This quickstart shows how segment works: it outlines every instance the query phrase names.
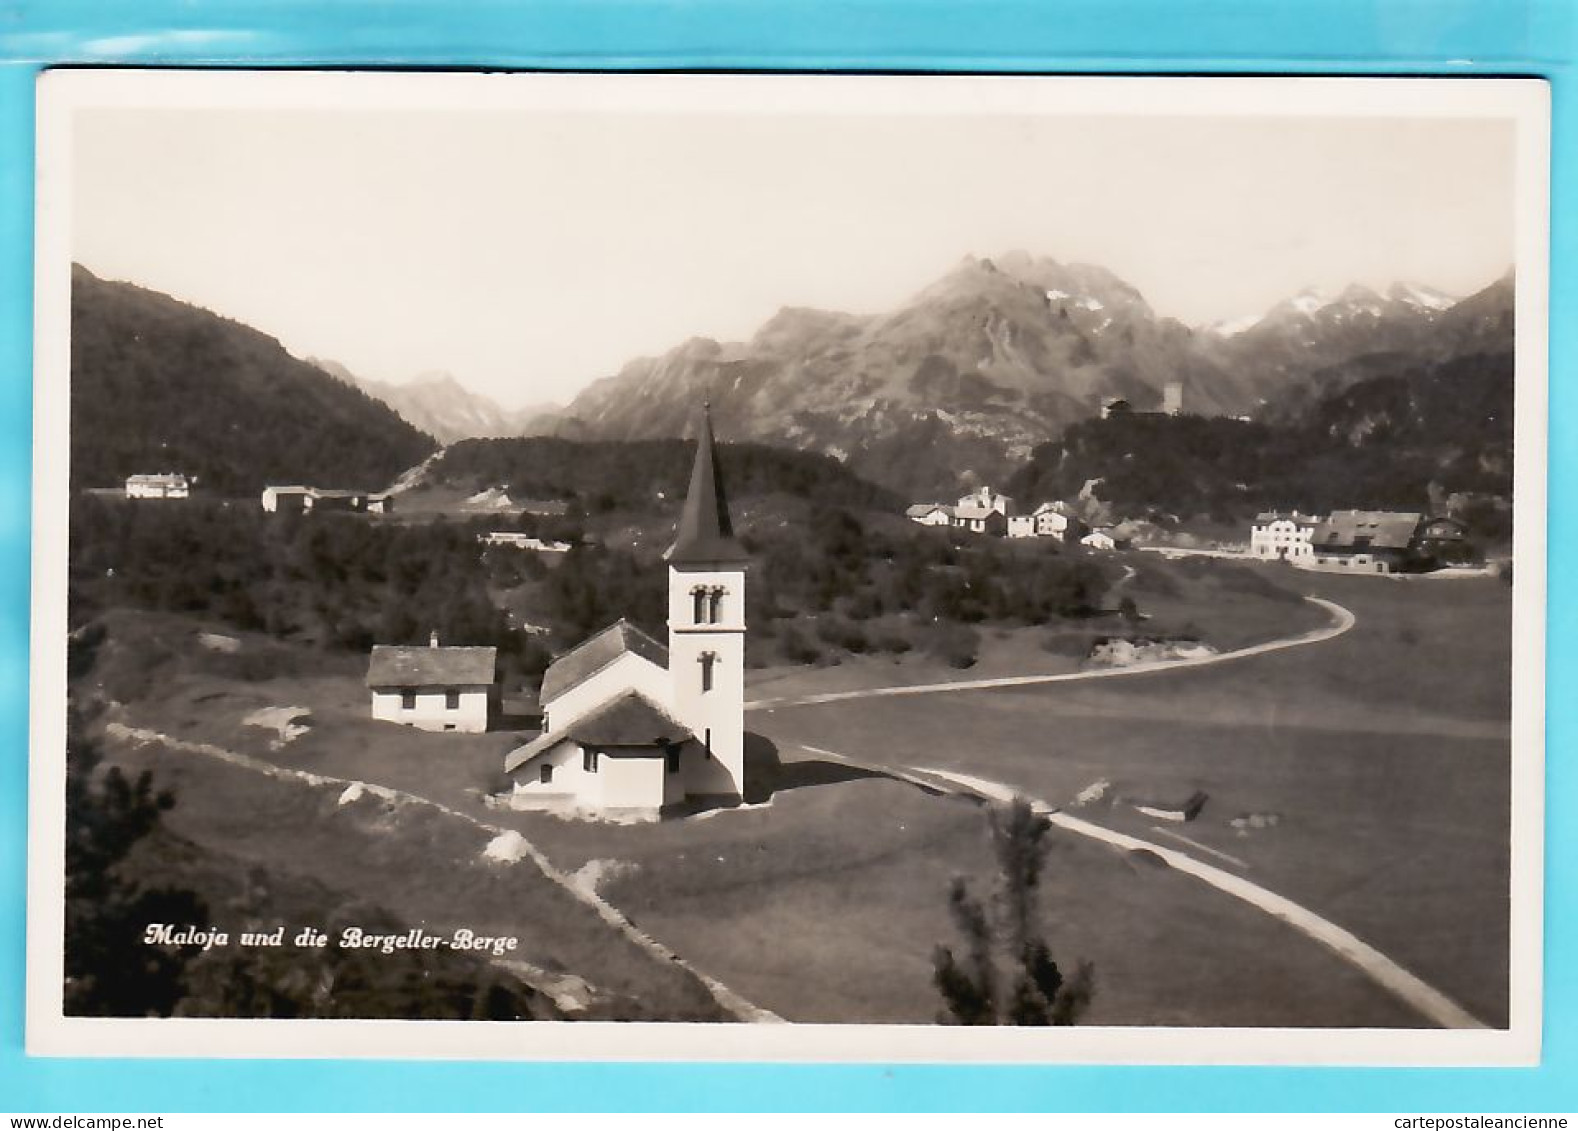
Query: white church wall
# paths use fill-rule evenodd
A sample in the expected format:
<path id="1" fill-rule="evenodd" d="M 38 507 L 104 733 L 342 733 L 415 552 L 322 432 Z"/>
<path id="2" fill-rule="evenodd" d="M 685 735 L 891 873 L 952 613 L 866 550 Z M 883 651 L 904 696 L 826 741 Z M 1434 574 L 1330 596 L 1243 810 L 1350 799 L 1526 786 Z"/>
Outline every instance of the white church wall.
<path id="1" fill-rule="evenodd" d="M 666 759 L 661 752 L 642 751 L 641 753 L 605 752 L 599 756 L 598 774 L 602 777 L 601 805 L 604 810 L 657 810 L 665 803 L 666 781 Z"/>
<path id="2" fill-rule="evenodd" d="M 627 690 L 635 690 L 666 710 L 672 711 L 673 699 L 668 672 L 643 657 L 628 652 L 550 702 L 543 705 L 547 716 L 546 728 L 551 731 L 561 731 L 592 711 L 607 704 L 611 699 Z M 674 715 L 682 722 L 682 716 Z"/>

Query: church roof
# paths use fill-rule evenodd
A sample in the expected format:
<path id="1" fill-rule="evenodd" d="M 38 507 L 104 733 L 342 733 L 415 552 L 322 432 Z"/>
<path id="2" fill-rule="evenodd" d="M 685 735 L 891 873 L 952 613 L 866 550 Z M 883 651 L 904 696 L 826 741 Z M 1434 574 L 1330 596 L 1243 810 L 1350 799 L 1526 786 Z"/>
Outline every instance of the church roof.
<path id="1" fill-rule="evenodd" d="M 573 723 L 563 731 L 580 744 L 591 746 L 639 746 L 676 744 L 692 737 L 691 731 L 672 717 L 657 704 L 637 691 L 630 690 Z"/>
<path id="2" fill-rule="evenodd" d="M 734 536 L 720 469 L 717 461 L 709 408 L 704 408 L 698 434 L 696 455 L 687 496 L 677 528 L 674 542 L 664 556 L 671 565 L 742 563 L 749 557 Z"/>
<path id="3" fill-rule="evenodd" d="M 667 648 L 625 620 L 621 619 L 573 648 L 557 659 L 546 669 L 541 684 L 540 699 L 544 706 L 581 683 L 627 653 L 632 653 L 666 669 L 668 662 Z"/>
<path id="4" fill-rule="evenodd" d="M 569 740 L 593 748 L 616 747 L 648 747 L 661 748 L 681 743 L 694 737 L 693 733 L 650 699 L 635 690 L 628 690 L 561 730 L 547 732 L 506 755 L 504 766 L 505 773 L 512 772 L 544 753 Z"/>

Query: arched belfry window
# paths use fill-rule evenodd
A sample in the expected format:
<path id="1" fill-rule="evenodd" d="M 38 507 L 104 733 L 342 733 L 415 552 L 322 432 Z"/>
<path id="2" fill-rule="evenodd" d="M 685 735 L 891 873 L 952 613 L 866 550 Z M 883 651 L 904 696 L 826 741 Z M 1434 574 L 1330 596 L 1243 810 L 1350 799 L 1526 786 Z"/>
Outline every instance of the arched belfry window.
<path id="1" fill-rule="evenodd" d="M 698 658 L 701 668 L 701 689 L 703 693 L 711 691 L 713 687 L 714 670 L 717 660 L 716 653 L 708 651 L 700 654 Z"/>
<path id="2" fill-rule="evenodd" d="M 693 604 L 693 624 L 716 624 L 722 622 L 724 613 L 723 603 L 726 591 L 723 587 L 716 586 L 712 587 L 698 586 L 692 588 L 691 593 Z"/>

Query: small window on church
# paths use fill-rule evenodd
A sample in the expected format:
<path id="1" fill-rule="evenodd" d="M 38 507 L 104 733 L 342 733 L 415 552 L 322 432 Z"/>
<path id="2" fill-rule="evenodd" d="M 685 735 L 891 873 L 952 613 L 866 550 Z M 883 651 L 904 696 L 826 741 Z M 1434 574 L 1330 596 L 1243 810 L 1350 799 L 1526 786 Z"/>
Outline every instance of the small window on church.
<path id="1" fill-rule="evenodd" d="M 705 652 L 700 655 L 699 660 L 701 667 L 701 689 L 704 693 L 712 690 L 714 666 L 717 658 L 713 652 Z"/>
<path id="2" fill-rule="evenodd" d="M 679 773 L 681 760 L 681 750 L 677 747 L 671 747 L 666 750 L 667 773 L 672 774 Z"/>
<path id="3" fill-rule="evenodd" d="M 711 589 L 710 596 L 711 603 L 710 616 L 710 623 L 721 623 L 723 619 L 723 603 L 726 590 L 721 587 Z"/>
<path id="4" fill-rule="evenodd" d="M 594 749 L 588 748 L 583 751 L 583 771 L 587 773 L 596 773 L 598 770 L 598 752 Z"/>
<path id="5" fill-rule="evenodd" d="M 701 588 L 697 588 L 692 591 L 693 603 L 693 623 L 698 624 L 706 623 L 709 606 L 709 597 L 707 591 Z"/>
<path id="6" fill-rule="evenodd" d="M 403 710 L 415 710 L 417 699 L 417 695 L 415 691 L 403 691 L 401 695 L 401 705 Z"/>
<path id="7" fill-rule="evenodd" d="M 553 765 L 544 763 L 540 768 L 539 779 L 541 784 L 552 784 L 554 769 Z"/>

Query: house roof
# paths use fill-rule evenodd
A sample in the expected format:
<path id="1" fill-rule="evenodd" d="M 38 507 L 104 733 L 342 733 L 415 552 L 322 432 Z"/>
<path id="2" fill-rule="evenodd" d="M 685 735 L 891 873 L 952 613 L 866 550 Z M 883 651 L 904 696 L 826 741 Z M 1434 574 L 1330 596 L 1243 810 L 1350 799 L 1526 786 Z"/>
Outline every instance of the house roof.
<path id="1" fill-rule="evenodd" d="M 1359 538 L 1367 538 L 1369 549 L 1406 549 L 1413 539 L 1422 519 L 1421 513 L 1347 510 L 1334 512 L 1316 526 L 1312 541 L 1316 548 L 1353 546 Z"/>
<path id="2" fill-rule="evenodd" d="M 1002 516 L 1002 512 L 993 507 L 988 507 L 972 504 L 962 504 L 952 509 L 954 516 L 961 519 L 970 520 L 984 520 L 995 514 Z"/>
<path id="3" fill-rule="evenodd" d="M 267 485 L 264 489 L 277 495 L 304 495 L 322 499 L 353 498 L 365 498 L 369 500 L 388 498 L 389 492 L 368 491 L 355 489 L 328 489 L 305 485 Z"/>
<path id="4" fill-rule="evenodd" d="M 951 515 L 953 508 L 949 505 L 937 503 L 924 503 L 912 505 L 906 508 L 906 516 L 913 518 L 925 516 L 940 510 Z"/>
<path id="5" fill-rule="evenodd" d="M 187 484 L 187 478 L 184 474 L 174 473 L 147 473 L 143 474 L 134 474 L 127 477 L 127 483 L 170 486 L 183 486 Z"/>
<path id="6" fill-rule="evenodd" d="M 1313 524 L 1321 521 L 1317 516 L 1304 514 L 1295 510 L 1290 512 L 1272 511 L 1264 511 L 1257 514 L 1254 519 L 1255 524 L 1264 524 L 1272 522 L 1285 520 L 1303 524 Z"/>
<path id="7" fill-rule="evenodd" d="M 405 646 L 375 645 L 371 652 L 366 680 L 368 687 L 399 687 L 470 686 L 494 683 L 496 652 L 495 647 Z"/>
<path id="8" fill-rule="evenodd" d="M 720 469 L 717 462 L 709 406 L 704 406 L 698 436 L 697 449 L 687 496 L 676 531 L 676 538 L 664 555 L 669 564 L 731 564 L 747 562 L 748 556 L 734 536 Z"/>
<path id="9" fill-rule="evenodd" d="M 694 738 L 693 733 L 650 699 L 635 690 L 628 690 L 561 730 L 548 732 L 509 753 L 504 762 L 505 772 L 511 772 L 566 741 L 573 741 L 587 747 L 666 747 Z"/>
<path id="10" fill-rule="evenodd" d="M 666 670 L 668 663 L 668 653 L 664 646 L 625 620 L 621 619 L 573 648 L 557 659 L 545 670 L 541 685 L 540 697 L 542 704 L 548 704 L 627 653 L 632 653 Z"/>

